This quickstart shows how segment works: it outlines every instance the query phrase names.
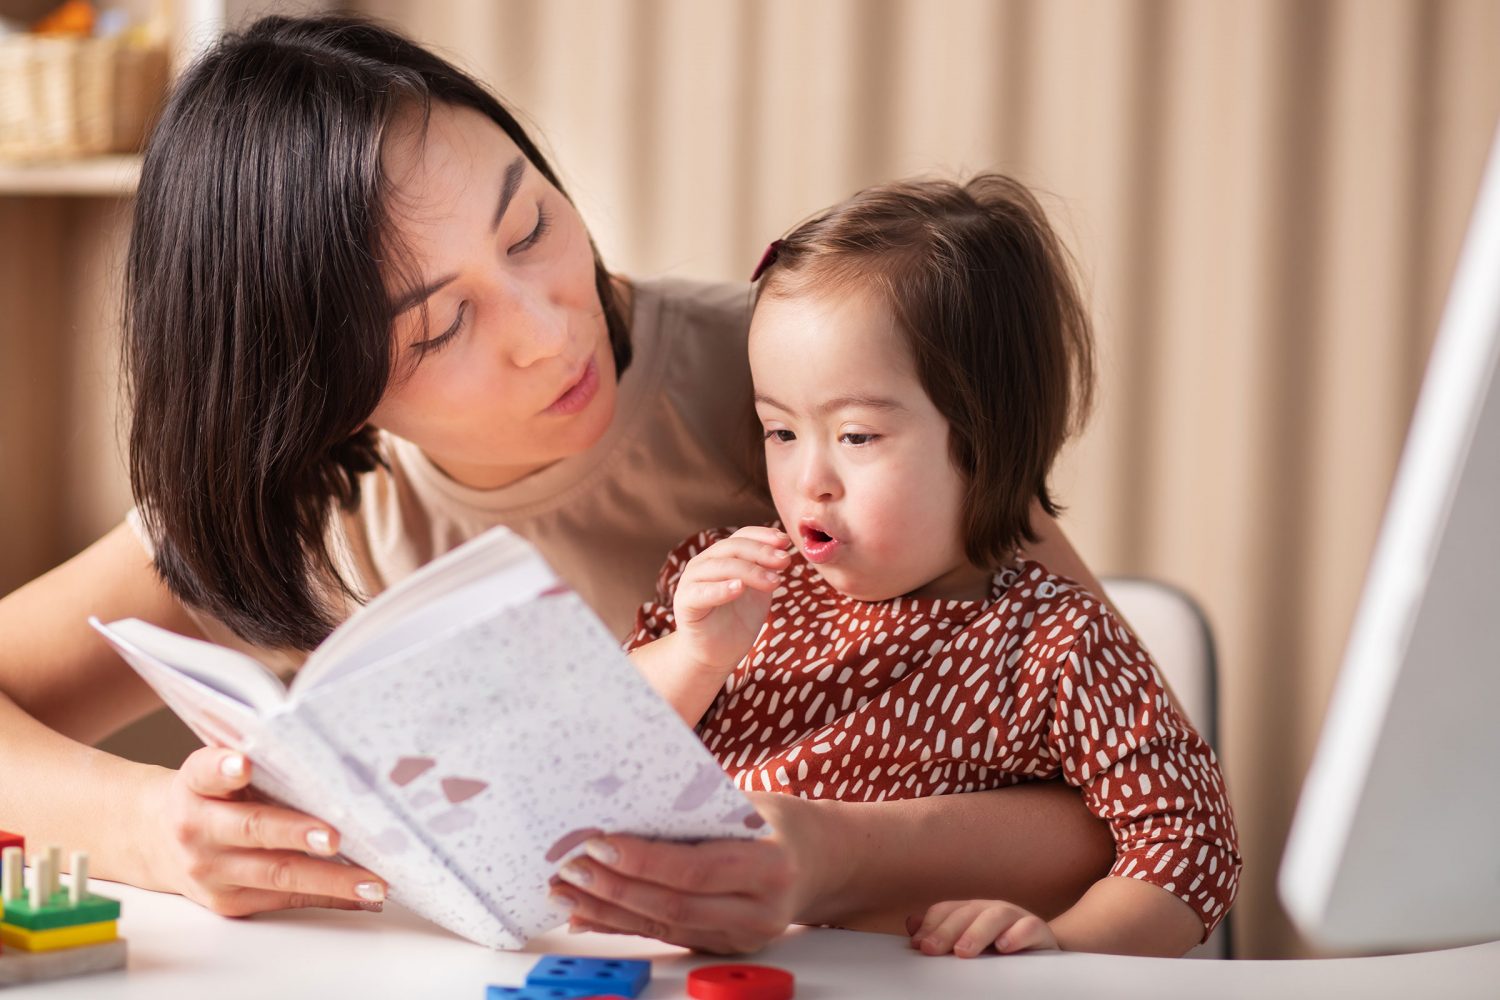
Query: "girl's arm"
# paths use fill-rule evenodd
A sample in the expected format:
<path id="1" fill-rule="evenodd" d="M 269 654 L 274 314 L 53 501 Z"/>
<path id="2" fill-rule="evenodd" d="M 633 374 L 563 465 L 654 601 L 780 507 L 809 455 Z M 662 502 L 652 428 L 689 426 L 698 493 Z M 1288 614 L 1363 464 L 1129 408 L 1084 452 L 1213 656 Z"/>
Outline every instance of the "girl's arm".
<path id="1" fill-rule="evenodd" d="M 294 905 L 357 906 L 356 881 L 376 881 L 369 873 L 305 856 L 302 852 L 337 853 L 337 833 L 309 842 L 309 831 L 328 828 L 313 818 L 268 805 L 237 801 L 249 778 L 248 763 L 229 751 L 205 748 L 193 754 L 179 771 L 131 762 L 94 749 L 91 744 L 161 705 L 154 693 L 86 622 L 91 613 L 105 620 L 134 616 L 188 635 L 199 634 L 190 616 L 159 579 L 133 530 L 124 523 L 75 558 L 0 600 L 0 757 L 6 777 L 0 784 L 0 815 L 6 828 L 25 836 L 29 844 L 87 851 L 94 875 L 150 888 L 181 892 L 221 913 L 245 913 Z"/>

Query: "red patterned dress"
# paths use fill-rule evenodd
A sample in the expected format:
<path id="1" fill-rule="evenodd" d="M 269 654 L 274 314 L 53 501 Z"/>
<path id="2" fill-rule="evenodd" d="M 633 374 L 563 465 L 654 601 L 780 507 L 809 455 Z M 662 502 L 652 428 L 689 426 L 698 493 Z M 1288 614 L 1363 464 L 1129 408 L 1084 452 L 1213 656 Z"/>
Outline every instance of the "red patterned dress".
<path id="1" fill-rule="evenodd" d="M 1234 900 L 1241 865 L 1233 816 L 1214 752 L 1171 705 L 1156 667 L 1130 631 L 1093 594 L 1036 563 L 1018 559 L 994 576 L 990 596 L 982 602 L 902 598 L 876 603 L 859 602 L 836 592 L 796 550 L 782 584 L 773 597 L 766 624 L 697 727 L 706 745 L 742 789 L 778 791 L 810 798 L 871 801 L 976 791 L 1059 776 L 1080 789 L 1089 809 L 1109 823 L 1116 842 L 1115 876 L 1138 878 L 1170 891 L 1195 909 L 1209 934 Z M 672 595 L 688 560 L 732 531 L 702 532 L 673 551 L 659 577 L 657 600 L 641 608 L 630 649 L 673 631 Z"/>

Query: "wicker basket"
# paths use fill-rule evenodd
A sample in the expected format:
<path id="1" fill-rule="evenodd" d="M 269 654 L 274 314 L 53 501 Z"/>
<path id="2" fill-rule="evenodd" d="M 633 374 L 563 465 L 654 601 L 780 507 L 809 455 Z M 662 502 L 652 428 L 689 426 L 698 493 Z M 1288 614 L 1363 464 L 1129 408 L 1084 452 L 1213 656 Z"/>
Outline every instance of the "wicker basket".
<path id="1" fill-rule="evenodd" d="M 14 36 L 0 38 L 0 158 L 15 160 L 72 158 L 139 149 L 146 127 L 165 90 L 168 62 L 164 48 L 134 46 L 115 39 Z"/>

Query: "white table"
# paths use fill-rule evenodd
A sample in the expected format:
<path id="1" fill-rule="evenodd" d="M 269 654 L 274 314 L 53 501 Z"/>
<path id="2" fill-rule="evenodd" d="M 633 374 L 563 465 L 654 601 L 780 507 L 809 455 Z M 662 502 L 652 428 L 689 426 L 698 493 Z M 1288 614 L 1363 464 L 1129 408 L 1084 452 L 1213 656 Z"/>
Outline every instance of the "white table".
<path id="1" fill-rule="evenodd" d="M 123 901 L 121 931 L 131 944 L 127 970 L 16 988 L 0 996 L 118 998 L 190 998 L 274 1000 L 309 997 L 435 997 L 483 1000 L 486 984 L 520 985 L 537 955 L 549 952 L 652 959 L 654 978 L 642 998 L 681 997 L 688 969 L 720 961 L 638 938 L 553 932 L 520 953 L 492 952 L 464 941 L 391 904 L 385 913 L 307 911 L 233 920 L 218 917 L 181 898 L 100 882 L 94 889 Z M 1052 953 L 967 960 L 925 957 L 909 949 L 903 938 L 843 931 L 796 929 L 749 961 L 779 966 L 795 973 L 799 1000 L 992 997 L 1013 1000 L 1026 997 L 1201 998 L 1391 997 L 1494 998 L 1500 995 L 1500 942 L 1416 955 L 1316 961 L 1173 961 Z"/>

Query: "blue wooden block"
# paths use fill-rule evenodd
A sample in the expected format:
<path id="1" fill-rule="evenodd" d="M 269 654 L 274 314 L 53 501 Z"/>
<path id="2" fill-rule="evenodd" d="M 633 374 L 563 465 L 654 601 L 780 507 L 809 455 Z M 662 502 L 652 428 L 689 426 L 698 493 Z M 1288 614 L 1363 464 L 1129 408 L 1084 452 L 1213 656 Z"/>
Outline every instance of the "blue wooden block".
<path id="1" fill-rule="evenodd" d="M 491 985 L 487 987 L 486 1000 L 558 1000 L 598 995 L 592 990 L 584 990 L 575 988 L 553 987 L 514 987 Z"/>
<path id="2" fill-rule="evenodd" d="M 554 987 L 582 991 L 583 995 L 594 994 L 617 994 L 633 998 L 638 996 L 650 980 L 650 963 L 646 961 L 608 958 L 590 958 L 566 955 L 544 955 L 527 975 L 527 988 Z"/>

